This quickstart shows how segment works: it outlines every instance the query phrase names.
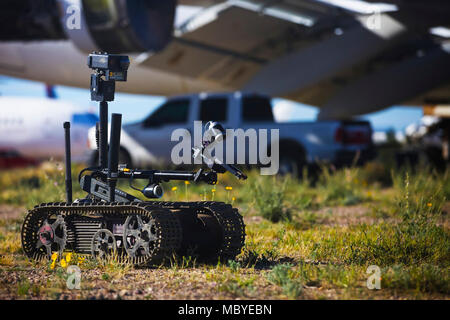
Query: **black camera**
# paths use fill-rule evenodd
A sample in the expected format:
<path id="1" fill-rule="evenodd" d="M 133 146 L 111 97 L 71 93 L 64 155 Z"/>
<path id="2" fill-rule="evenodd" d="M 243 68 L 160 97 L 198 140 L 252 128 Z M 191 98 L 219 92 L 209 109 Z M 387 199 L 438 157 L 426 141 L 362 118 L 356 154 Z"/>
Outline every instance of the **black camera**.
<path id="1" fill-rule="evenodd" d="M 87 66 L 95 71 L 95 73 L 91 75 L 91 100 L 96 101 L 114 101 L 115 81 L 127 81 L 127 71 L 130 65 L 130 61 L 128 56 L 114 54 L 100 53 L 94 52 L 88 56 Z"/>
<path id="2" fill-rule="evenodd" d="M 88 63 L 89 68 L 93 69 L 100 73 L 103 73 L 106 81 L 112 80 L 115 81 L 127 81 L 127 71 L 130 65 L 130 61 L 128 56 L 114 54 L 100 53 L 93 53 L 88 56 Z"/>

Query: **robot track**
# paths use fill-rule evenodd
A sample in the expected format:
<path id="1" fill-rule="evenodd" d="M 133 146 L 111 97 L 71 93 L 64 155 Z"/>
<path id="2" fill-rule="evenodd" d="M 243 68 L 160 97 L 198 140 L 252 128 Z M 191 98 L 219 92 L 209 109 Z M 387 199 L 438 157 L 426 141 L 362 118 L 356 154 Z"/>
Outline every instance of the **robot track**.
<path id="1" fill-rule="evenodd" d="M 97 202 L 93 203 L 45 203 L 37 206 L 29 211 L 24 221 L 21 234 L 23 250 L 29 258 L 36 260 L 49 259 L 54 252 L 62 253 L 66 251 L 92 255 L 96 258 L 104 258 L 110 254 L 122 261 L 127 261 L 135 265 L 157 265 L 173 257 L 173 254 L 194 256 L 202 260 L 217 260 L 226 261 L 234 258 L 240 253 L 245 241 L 245 226 L 241 215 L 230 205 L 219 202 L 167 202 L 152 201 L 148 202 L 114 203 Z"/>

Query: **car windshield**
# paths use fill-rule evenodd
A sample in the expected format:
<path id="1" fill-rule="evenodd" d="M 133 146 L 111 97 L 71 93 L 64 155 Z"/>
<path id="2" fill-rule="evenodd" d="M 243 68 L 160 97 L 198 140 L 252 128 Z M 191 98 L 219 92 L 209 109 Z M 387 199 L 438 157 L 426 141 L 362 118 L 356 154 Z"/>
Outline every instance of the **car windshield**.
<path id="1" fill-rule="evenodd" d="M 164 125 L 169 124 L 186 123 L 188 119 L 189 110 L 190 102 L 188 99 L 181 99 L 169 101 L 164 104 L 151 114 L 144 122 L 144 127 L 151 127 Z"/>

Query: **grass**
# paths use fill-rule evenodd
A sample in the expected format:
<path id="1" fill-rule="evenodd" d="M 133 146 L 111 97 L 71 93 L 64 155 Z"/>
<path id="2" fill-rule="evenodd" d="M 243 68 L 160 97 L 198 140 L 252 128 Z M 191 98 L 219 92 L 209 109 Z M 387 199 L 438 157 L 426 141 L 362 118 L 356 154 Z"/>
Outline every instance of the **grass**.
<path id="1" fill-rule="evenodd" d="M 319 181 L 318 189 L 320 196 L 320 202 L 330 205 L 352 205 L 365 201 L 363 191 L 364 183 L 367 187 L 367 183 L 363 181 L 361 186 L 359 181 L 360 171 L 358 168 L 345 168 L 342 170 L 333 170 L 327 167 L 322 167 L 322 174 Z"/>
<path id="2" fill-rule="evenodd" d="M 287 221 L 291 221 L 291 214 L 289 208 L 287 208 L 285 204 L 286 200 L 286 182 L 281 182 L 273 177 L 272 183 L 267 183 L 267 181 L 260 181 L 263 179 L 258 179 L 252 183 L 252 196 L 255 200 L 256 207 L 261 215 L 272 222 Z"/>
<path id="3" fill-rule="evenodd" d="M 219 184 L 213 186 L 178 183 L 167 184 L 165 200 L 182 201 L 212 200 L 232 202 L 244 216 L 247 226 L 246 245 L 236 261 L 228 261 L 213 265 L 200 264 L 192 257 L 173 257 L 168 264 L 155 269 L 137 269 L 113 259 L 98 262 L 85 257 L 83 264 L 78 262 L 81 256 L 73 255 L 72 262 L 78 264 L 82 271 L 81 290 L 70 291 L 66 288 L 67 272 L 61 265 L 51 268 L 50 263 L 31 263 L 23 255 L 20 242 L 20 227 L 27 209 L 41 202 L 60 201 L 64 199 L 64 178 L 61 164 L 47 163 L 43 167 L 0 172 L 0 207 L 20 213 L 0 220 L 0 298 L 36 298 L 121 298 L 157 299 L 161 298 L 196 299 L 209 298 L 240 299 L 336 299 L 395 298 L 426 299 L 450 297 L 450 239 L 448 214 L 450 190 L 450 172 L 440 173 L 428 168 L 412 170 L 392 170 L 373 161 L 362 167 L 339 169 L 323 166 L 318 181 L 311 182 L 305 173 L 302 181 L 286 177 L 259 176 L 257 172 L 248 172 L 249 180 L 243 184 L 227 174 L 220 177 Z M 367 269 L 372 264 L 381 268 L 381 290 L 370 290 L 366 288 Z M 83 192 L 74 183 L 74 198 L 84 197 Z M 135 195 L 125 182 L 119 187 Z M 74 166 L 74 182 L 80 168 Z"/>
<path id="4" fill-rule="evenodd" d="M 292 299 L 295 299 L 299 297 L 301 293 L 303 288 L 302 284 L 299 280 L 299 278 L 294 278 L 291 271 L 292 265 L 288 263 L 286 264 L 280 264 L 275 266 L 267 275 L 267 280 L 272 283 L 281 287 L 283 294 Z"/>
<path id="5" fill-rule="evenodd" d="M 424 293 L 435 292 L 449 295 L 450 290 L 449 277 L 449 268 L 426 263 L 412 266 L 398 265 L 394 265 L 385 268 L 382 272 L 383 276 L 382 281 L 382 287 L 398 290 L 411 290 L 415 292 L 420 292 Z"/>

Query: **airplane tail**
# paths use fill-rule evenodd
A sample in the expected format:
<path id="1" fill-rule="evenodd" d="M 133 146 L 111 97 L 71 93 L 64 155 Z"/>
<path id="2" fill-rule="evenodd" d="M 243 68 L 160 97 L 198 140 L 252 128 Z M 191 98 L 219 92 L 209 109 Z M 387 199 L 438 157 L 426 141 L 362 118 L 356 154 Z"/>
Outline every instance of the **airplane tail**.
<path id="1" fill-rule="evenodd" d="M 57 98 L 57 94 L 56 93 L 55 88 L 54 86 L 50 84 L 46 84 L 46 95 L 48 98 L 55 99 Z"/>

